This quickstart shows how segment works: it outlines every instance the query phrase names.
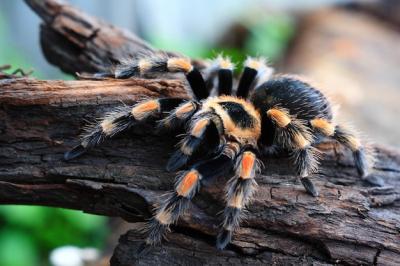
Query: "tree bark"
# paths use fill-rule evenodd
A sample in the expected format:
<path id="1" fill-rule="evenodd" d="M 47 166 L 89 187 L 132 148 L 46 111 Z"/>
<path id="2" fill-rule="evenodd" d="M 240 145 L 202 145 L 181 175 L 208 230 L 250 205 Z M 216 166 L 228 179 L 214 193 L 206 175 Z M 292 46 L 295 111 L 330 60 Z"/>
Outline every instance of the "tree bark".
<path id="1" fill-rule="evenodd" d="M 47 60 L 51 63 L 60 67 L 64 72 L 74 74 L 77 72 L 85 72 L 90 73 L 109 70 L 110 65 L 118 63 L 121 59 L 135 56 L 139 53 L 144 53 L 155 50 L 151 46 L 130 32 L 125 30 L 120 29 L 87 14 L 59 0 L 24 0 L 28 5 L 41 17 L 43 21 L 40 32 L 40 40 L 43 52 Z"/>
<path id="2" fill-rule="evenodd" d="M 385 187 L 379 188 L 370 187 L 358 178 L 349 152 L 340 148 L 334 149 L 332 143 L 325 143 L 320 148 L 326 152 L 321 167 L 321 176 L 313 178 L 321 193 L 318 198 L 309 197 L 293 175 L 292 164 L 285 158 L 264 158 L 265 170 L 257 179 L 259 186 L 255 199 L 249 208 L 248 216 L 242 227 L 235 235 L 233 243 L 226 251 L 217 252 L 213 247 L 217 227 L 220 220 L 217 214 L 223 207 L 223 187 L 228 177 L 222 178 L 211 185 L 202 189 L 190 210 L 174 228 L 167 243 L 151 251 L 151 255 L 136 261 L 135 250 L 141 238 L 132 231 L 122 237 L 112 260 L 113 265 L 128 265 L 134 262 L 141 264 L 176 263 L 279 263 L 303 263 L 393 264 L 400 263 L 399 214 L 400 154 L 385 148 L 377 147 L 378 158 L 374 175 L 381 177 L 385 182 Z M 174 96 L 185 97 L 181 82 L 174 80 L 108 80 L 58 81 L 42 81 L 26 78 L 13 78 L 0 80 L 0 157 L 0 203 L 5 204 L 32 204 L 76 209 L 91 213 L 121 217 L 132 222 L 141 222 L 150 217 L 152 206 L 165 191 L 172 189 L 174 174 L 165 172 L 164 166 L 176 140 L 173 135 L 160 135 L 153 132 L 151 124 L 134 130 L 93 150 L 81 157 L 70 162 L 62 161 L 63 153 L 77 143 L 77 138 L 86 120 L 92 120 L 114 106 L 120 105 L 121 101 L 130 104 L 142 97 Z"/>
<path id="3" fill-rule="evenodd" d="M 97 18 L 91 16 L 67 4 L 61 0 L 24 0 L 28 5 L 42 18 L 43 22 L 40 29 L 40 40 L 43 53 L 47 60 L 51 63 L 59 67 L 63 71 L 70 74 L 81 73 L 92 73 L 108 71 L 115 65 L 128 58 L 133 58 L 151 52 L 163 52 L 171 55 L 176 53 L 161 51 L 156 49 L 132 33 L 124 29 L 118 28 Z M 200 60 L 192 60 L 197 67 L 202 68 L 205 64 Z"/>
<path id="4" fill-rule="evenodd" d="M 247 219 L 235 234 L 233 242 L 225 251 L 219 252 L 213 246 L 220 218 L 217 214 L 223 209 L 224 185 L 229 177 L 220 178 L 210 185 L 202 188 L 191 207 L 169 234 L 169 241 L 150 250 L 147 255 L 138 258 L 137 249 L 144 237 L 133 230 L 122 236 L 111 261 L 111 265 L 210 264 L 288 264 L 303 265 L 356 264 L 396 265 L 400 264 L 400 204 L 400 156 L 399 152 L 376 146 L 377 161 L 373 175 L 384 180 L 386 186 L 378 188 L 370 186 L 358 178 L 349 152 L 331 143 L 324 143 L 319 148 L 325 152 L 321 165 L 321 175 L 313 178 L 320 191 L 318 199 L 307 195 L 294 174 L 292 164 L 286 157 L 264 158 L 265 169 L 257 179 L 259 187 L 254 200 L 248 209 Z M 121 217 L 130 222 L 139 223 L 150 217 L 152 206 L 160 199 L 160 195 L 173 188 L 174 174 L 165 172 L 164 166 L 177 140 L 173 134 L 155 133 L 151 123 L 135 129 L 70 162 L 62 161 L 63 153 L 77 143 L 77 137 L 87 120 L 92 120 L 122 102 L 130 104 L 143 97 L 175 96 L 186 97 L 182 84 L 179 80 L 145 80 L 141 79 L 121 80 L 41 81 L 33 79 L 2 76 L 0 80 L 0 204 L 31 204 L 69 208 L 102 215 Z M 43 19 L 41 40 L 46 58 L 68 73 L 83 72 L 95 72 L 107 70 L 104 62 L 113 62 L 151 48 L 136 37 L 111 26 L 58 1 L 25 0 Z"/>

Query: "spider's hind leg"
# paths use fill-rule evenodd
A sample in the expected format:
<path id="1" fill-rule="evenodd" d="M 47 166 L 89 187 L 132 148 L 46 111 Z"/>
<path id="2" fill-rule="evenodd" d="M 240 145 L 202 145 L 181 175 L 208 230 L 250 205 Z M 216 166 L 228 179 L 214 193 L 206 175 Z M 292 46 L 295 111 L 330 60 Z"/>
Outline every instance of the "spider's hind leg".
<path id="1" fill-rule="evenodd" d="M 372 164 L 373 156 L 361 143 L 360 139 L 353 133 L 349 130 L 339 125 L 334 126 L 326 120 L 322 119 L 315 119 L 311 121 L 311 125 L 316 129 L 317 129 L 326 136 L 331 138 L 337 141 L 344 146 L 348 148 L 352 151 L 355 165 L 358 173 L 360 177 L 365 178 L 368 174 Z"/>
<path id="2" fill-rule="evenodd" d="M 147 100 L 134 105 L 133 107 L 125 106 L 118 108 L 108 113 L 97 123 L 87 129 L 87 133 L 83 136 L 80 144 L 64 154 L 64 160 L 70 160 L 79 156 L 86 152 L 89 149 L 101 144 L 104 140 L 109 139 L 122 132 L 128 129 L 135 124 L 146 121 L 148 118 L 160 115 L 164 112 L 170 111 L 185 100 L 180 98 L 162 98 L 164 99 Z"/>
<path id="3" fill-rule="evenodd" d="M 207 180 L 212 179 L 225 174 L 232 168 L 234 159 L 239 150 L 239 146 L 235 143 L 227 143 L 222 153 L 213 158 L 196 164 L 179 176 L 174 191 L 170 193 L 166 199 L 156 208 L 156 213 L 149 223 L 148 228 L 148 236 L 146 240 L 146 244 L 153 245 L 159 244 L 171 224 L 175 223 L 178 219 L 189 206 L 190 201 L 195 195 L 200 188 L 200 183 L 204 184 Z"/>

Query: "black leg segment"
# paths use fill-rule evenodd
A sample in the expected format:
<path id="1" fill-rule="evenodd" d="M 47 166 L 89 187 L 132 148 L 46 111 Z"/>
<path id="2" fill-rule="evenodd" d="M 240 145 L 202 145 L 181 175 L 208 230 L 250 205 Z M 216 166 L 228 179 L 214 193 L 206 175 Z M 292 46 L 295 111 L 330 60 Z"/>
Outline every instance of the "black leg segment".
<path id="1" fill-rule="evenodd" d="M 247 98 L 248 95 L 252 84 L 254 81 L 257 75 L 257 70 L 253 69 L 254 68 L 245 67 L 238 86 L 237 92 L 237 96 L 243 98 Z"/>
<path id="2" fill-rule="evenodd" d="M 201 100 L 207 98 L 209 95 L 209 93 L 204 80 L 200 71 L 195 68 L 194 67 L 191 71 L 186 74 L 186 77 L 192 90 L 194 95 L 197 100 Z"/>
<path id="3" fill-rule="evenodd" d="M 212 159 L 201 162 L 193 166 L 187 171 L 180 175 L 176 183 L 175 190 L 169 194 L 165 200 L 164 199 L 158 208 L 157 207 L 156 213 L 150 222 L 148 228 L 148 236 L 145 242 L 149 245 L 154 245 L 160 243 L 170 224 L 176 222 L 181 215 L 188 207 L 190 201 L 200 189 L 200 184 L 209 179 L 216 177 L 215 174 L 221 174 L 221 171 L 213 170 L 217 166 L 219 170 L 228 169 L 233 166 L 233 159 L 230 155 L 235 156 L 238 150 L 233 146 L 227 145 L 222 153 L 218 156 Z"/>
<path id="4" fill-rule="evenodd" d="M 188 163 L 190 159 L 194 156 L 199 155 L 199 152 L 207 151 L 211 154 L 219 148 L 220 142 L 220 136 L 221 132 L 214 120 L 218 119 L 215 115 L 213 116 L 207 115 L 199 119 L 194 120 L 192 124 L 190 129 L 190 133 L 183 139 L 178 150 L 173 154 L 168 162 L 167 167 L 167 171 L 175 171 L 181 168 Z"/>
<path id="5" fill-rule="evenodd" d="M 255 191 L 257 184 L 254 178 L 259 168 L 256 156 L 252 148 L 244 149 L 238 157 L 235 167 L 235 175 L 229 182 L 226 189 L 226 206 L 223 215 L 223 220 L 221 228 L 217 238 L 217 249 L 223 249 L 230 243 L 233 233 L 239 226 L 242 217 L 243 210 L 251 199 Z"/>
<path id="6" fill-rule="evenodd" d="M 64 154 L 64 159 L 69 160 L 73 159 L 83 154 L 89 149 L 101 144 L 104 140 L 109 139 L 137 124 L 147 121 L 150 117 L 159 117 L 165 112 L 169 112 L 186 100 L 179 98 L 162 98 L 164 99 L 147 100 L 134 105 L 133 107 L 125 106 L 117 108 L 105 115 L 98 123 L 88 126 L 86 132 L 83 136 L 80 144 L 76 146 L 70 151 Z"/>
<path id="7" fill-rule="evenodd" d="M 231 95 L 232 91 L 233 73 L 231 69 L 220 69 L 218 72 L 218 81 L 219 79 L 218 88 L 218 95 Z"/>

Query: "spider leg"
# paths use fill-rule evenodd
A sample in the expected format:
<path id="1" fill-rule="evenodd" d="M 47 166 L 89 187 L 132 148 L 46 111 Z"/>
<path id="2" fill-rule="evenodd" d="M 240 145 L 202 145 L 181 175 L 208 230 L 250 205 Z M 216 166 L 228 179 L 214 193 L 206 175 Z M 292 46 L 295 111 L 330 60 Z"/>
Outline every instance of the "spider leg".
<path id="1" fill-rule="evenodd" d="M 310 122 L 313 128 L 317 130 L 326 136 L 331 138 L 337 141 L 341 144 L 348 148 L 352 151 L 355 164 L 358 174 L 363 178 L 367 176 L 370 168 L 371 168 L 371 161 L 373 156 L 365 149 L 356 135 L 349 130 L 339 125 L 334 126 L 326 120 L 317 118 L 311 121 Z"/>
<path id="2" fill-rule="evenodd" d="M 224 216 L 221 228 L 217 238 L 217 248 L 221 250 L 225 248 L 230 242 L 234 231 L 239 227 L 242 216 L 242 211 L 251 199 L 255 191 L 257 184 L 254 178 L 259 167 L 256 155 L 251 147 L 242 150 L 236 162 L 235 169 L 235 174 L 232 179 L 228 183 L 226 189 L 226 206 L 224 212 Z"/>
<path id="3" fill-rule="evenodd" d="M 221 68 L 220 59 L 221 58 L 219 55 L 218 57 L 213 59 L 212 61 L 208 63 L 208 65 L 203 71 L 206 84 L 206 86 L 210 94 L 215 94 L 214 91 L 216 80 L 218 76 L 218 73 Z"/>
<path id="4" fill-rule="evenodd" d="M 231 95 L 232 91 L 233 81 L 233 72 L 234 66 L 230 59 L 228 58 L 224 58 L 221 56 L 217 58 L 219 66 L 218 73 L 218 95 Z"/>
<path id="5" fill-rule="evenodd" d="M 148 228 L 148 236 L 146 240 L 146 244 L 153 245 L 159 244 L 171 224 L 176 222 L 178 219 L 189 206 L 189 202 L 193 198 L 200 188 L 200 184 L 208 180 L 228 173 L 233 166 L 234 159 L 239 151 L 239 144 L 228 142 L 221 153 L 212 159 L 203 161 L 194 165 L 187 171 L 180 175 L 176 183 L 174 191 L 170 193 L 165 201 L 159 206 L 157 206 L 155 214 L 149 223 Z"/>
<path id="6" fill-rule="evenodd" d="M 248 57 L 244 64 L 244 68 L 243 73 L 240 79 L 236 94 L 238 96 L 246 99 L 252 90 L 256 87 L 256 83 L 261 79 L 265 81 L 272 75 L 273 69 L 267 66 L 266 60 L 262 58 L 257 58 L 259 59 Z"/>
<path id="7" fill-rule="evenodd" d="M 115 71 L 115 78 L 124 79 L 134 76 L 140 76 L 148 74 L 178 73 L 184 73 L 196 100 L 206 99 L 209 95 L 206 85 L 202 75 L 198 69 L 192 65 L 192 63 L 190 59 L 183 57 L 171 57 L 165 54 L 157 54 L 155 55 L 128 61 L 118 66 Z"/>
<path id="8" fill-rule="evenodd" d="M 208 149 L 210 153 L 214 152 L 220 145 L 221 140 L 221 136 L 224 131 L 223 127 L 222 122 L 218 116 L 212 113 L 205 113 L 198 116 L 192 120 L 190 127 L 189 134 L 180 142 L 178 150 L 174 152 L 174 153 L 169 160 L 167 166 L 167 171 L 175 171 L 180 168 L 184 166 L 200 147 L 200 146 L 204 146 Z"/>
<path id="9" fill-rule="evenodd" d="M 86 152 L 87 150 L 96 146 L 103 142 L 104 140 L 109 139 L 122 132 L 128 129 L 135 124 L 146 121 L 148 118 L 160 115 L 164 112 L 170 111 L 181 103 L 185 101 L 184 99 L 176 98 L 164 98 L 162 99 L 148 100 L 138 103 L 132 107 L 126 106 L 118 108 L 108 113 L 97 123 L 87 129 L 87 133 L 83 137 L 80 144 L 64 154 L 64 160 L 70 160 L 79 156 Z"/>
<path id="10" fill-rule="evenodd" d="M 158 125 L 160 128 L 173 129 L 181 127 L 190 119 L 191 119 L 194 114 L 200 109 L 200 103 L 199 103 L 195 101 L 186 101 L 181 104 L 173 110 L 163 119 L 158 122 Z"/>
<path id="11" fill-rule="evenodd" d="M 268 110 L 267 115 L 274 123 L 276 126 L 275 137 L 277 143 L 291 151 L 291 155 L 294 160 L 294 162 L 302 183 L 307 192 L 313 196 L 318 196 L 318 193 L 314 185 L 308 177 L 311 174 L 317 171 L 318 167 L 318 152 L 316 148 L 312 146 L 313 137 L 305 122 L 289 115 L 288 111 L 282 108 L 276 107 Z"/>

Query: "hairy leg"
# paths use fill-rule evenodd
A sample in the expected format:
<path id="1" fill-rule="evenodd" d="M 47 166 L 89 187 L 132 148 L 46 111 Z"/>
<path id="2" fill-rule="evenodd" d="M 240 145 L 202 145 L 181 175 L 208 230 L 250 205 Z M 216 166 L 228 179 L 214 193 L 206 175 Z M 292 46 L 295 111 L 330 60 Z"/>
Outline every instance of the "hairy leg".
<path id="1" fill-rule="evenodd" d="M 118 108 L 106 114 L 99 122 L 92 125 L 87 128 L 86 132 L 83 136 L 80 144 L 76 146 L 70 151 L 66 152 L 64 156 L 64 160 L 70 160 L 79 156 L 86 152 L 89 149 L 101 144 L 104 140 L 109 139 L 137 124 L 145 121 L 151 117 L 159 116 L 165 112 L 168 112 L 186 100 L 178 98 L 164 98 L 162 99 L 147 100 L 134 105 L 133 107 L 125 106 Z"/>
<path id="2" fill-rule="evenodd" d="M 228 173 L 233 166 L 234 159 L 239 151 L 239 144 L 227 142 L 221 154 L 213 158 L 196 164 L 179 176 L 175 188 L 159 206 L 157 206 L 155 215 L 149 223 L 148 228 L 148 236 L 145 242 L 149 245 L 154 245 L 160 243 L 163 237 L 171 224 L 176 222 L 178 219 L 189 206 L 190 201 L 193 198 L 200 188 L 200 184 L 214 178 Z"/>
<path id="3" fill-rule="evenodd" d="M 223 220 L 221 228 L 217 238 L 217 248 L 223 250 L 230 242 L 234 231 L 239 227 L 242 216 L 243 210 L 251 199 L 255 191 L 257 184 L 254 178 L 259 167 L 256 155 L 251 147 L 242 150 L 236 161 L 235 170 L 235 174 L 226 186 L 226 206 L 223 215 Z"/>
<path id="4" fill-rule="evenodd" d="M 221 137 L 224 132 L 223 126 L 218 116 L 213 113 L 204 113 L 193 118 L 190 125 L 189 132 L 179 144 L 179 149 L 174 152 L 169 161 L 167 165 L 167 171 L 175 171 L 179 169 L 188 163 L 189 159 L 192 158 L 199 149 L 203 148 L 203 150 L 207 149 L 210 151 L 207 153 L 212 153 L 217 150 L 220 145 L 221 141 Z"/>
<path id="5" fill-rule="evenodd" d="M 243 98 L 247 98 L 251 91 L 255 88 L 257 83 L 259 84 L 259 81 L 265 81 L 269 79 L 273 72 L 273 69 L 267 66 L 265 59 L 261 58 L 254 58 L 248 57 L 244 64 L 244 69 L 241 78 L 240 78 L 236 94 L 239 97 Z"/>
<path id="6" fill-rule="evenodd" d="M 189 58 L 183 57 L 172 57 L 166 54 L 162 53 L 160 54 L 155 54 L 136 59 L 128 60 L 117 67 L 114 74 L 115 78 L 121 78 L 119 79 L 129 78 L 133 76 L 142 76 L 148 74 L 180 73 L 184 74 L 189 84 L 195 99 L 200 100 L 207 98 L 209 95 L 206 84 L 200 71 L 194 66 Z"/>
<path id="7" fill-rule="evenodd" d="M 316 148 L 312 146 L 313 137 L 305 122 L 289 115 L 288 110 L 277 107 L 267 111 L 267 116 L 276 124 L 276 131 L 275 133 L 276 143 L 289 150 L 296 166 L 297 172 L 304 187 L 309 194 L 313 196 L 318 196 L 318 193 L 314 185 L 309 178 L 310 175 L 318 170 L 318 152 Z"/>
<path id="8" fill-rule="evenodd" d="M 338 125 L 334 126 L 333 124 L 328 121 L 324 119 L 315 119 L 310 122 L 313 128 L 317 130 L 327 137 L 331 138 L 337 141 L 344 146 L 348 148 L 352 151 L 355 164 L 358 174 L 363 178 L 367 176 L 371 167 L 372 167 L 373 156 L 362 144 L 360 140 L 354 133 L 347 129 L 342 126 Z"/>

